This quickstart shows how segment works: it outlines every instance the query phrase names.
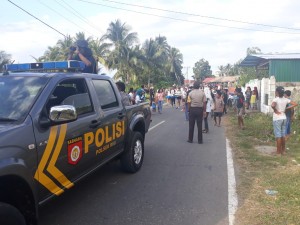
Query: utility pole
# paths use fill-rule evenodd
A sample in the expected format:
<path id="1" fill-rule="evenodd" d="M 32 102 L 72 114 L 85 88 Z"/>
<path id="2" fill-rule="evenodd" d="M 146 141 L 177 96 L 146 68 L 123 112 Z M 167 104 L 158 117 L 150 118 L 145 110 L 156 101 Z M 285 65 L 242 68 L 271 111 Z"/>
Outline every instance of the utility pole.
<path id="1" fill-rule="evenodd" d="M 186 78 L 188 81 L 189 78 L 188 73 L 188 69 L 189 71 L 190 66 L 186 66 L 188 67 L 184 67 L 182 68 L 186 68 Z"/>

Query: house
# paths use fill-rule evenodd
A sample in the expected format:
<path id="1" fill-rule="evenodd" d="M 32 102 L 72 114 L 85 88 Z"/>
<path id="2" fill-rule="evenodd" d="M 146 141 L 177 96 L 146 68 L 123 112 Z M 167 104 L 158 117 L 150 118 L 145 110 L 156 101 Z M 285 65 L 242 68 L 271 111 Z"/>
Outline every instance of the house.
<path id="1" fill-rule="evenodd" d="M 268 70 L 269 77 L 274 76 L 277 82 L 284 83 L 289 83 L 300 82 L 300 53 L 292 53 L 288 54 L 258 54 L 248 55 L 240 64 L 240 66 L 249 67 L 254 67 L 258 70 Z"/>
<path id="2" fill-rule="evenodd" d="M 203 83 L 215 85 L 219 86 L 220 85 L 221 85 L 226 88 L 232 87 L 234 86 L 235 88 L 237 82 L 239 78 L 239 76 L 225 76 L 223 77 L 210 77 L 203 80 Z"/>
<path id="3" fill-rule="evenodd" d="M 195 81 L 196 80 L 192 80 L 186 79 L 184 81 L 184 86 L 193 86 L 193 85 Z"/>
<path id="4" fill-rule="evenodd" d="M 258 107 L 260 111 L 268 114 L 273 112 L 271 105 L 272 101 L 275 97 L 275 92 L 276 86 L 283 86 L 287 90 L 291 90 L 293 96 L 293 93 L 297 93 L 300 88 L 300 53 L 292 53 L 290 54 L 260 54 L 248 55 L 240 64 L 239 66 L 254 67 L 258 70 L 267 70 L 269 77 L 267 78 L 262 78 L 261 80 L 255 79 L 256 80 L 251 80 L 245 85 L 252 87 L 256 86 L 258 89 L 260 97 Z M 295 96 L 291 97 L 294 98 Z"/>

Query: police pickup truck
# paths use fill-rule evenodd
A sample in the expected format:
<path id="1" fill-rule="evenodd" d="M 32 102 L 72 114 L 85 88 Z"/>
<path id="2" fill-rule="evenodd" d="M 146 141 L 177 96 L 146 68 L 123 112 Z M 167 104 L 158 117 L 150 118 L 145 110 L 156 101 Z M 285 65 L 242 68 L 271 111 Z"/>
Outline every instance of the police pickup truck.
<path id="1" fill-rule="evenodd" d="M 10 64 L 4 66 L 4 73 L 0 75 L 0 225 L 30 225 L 38 223 L 38 207 L 51 198 L 62 194 L 76 184 L 79 180 L 114 158 L 120 159 L 121 166 L 125 171 L 133 173 L 138 171 L 143 164 L 145 135 L 148 130 L 151 119 L 151 114 L 148 102 L 130 106 L 122 105 L 121 97 L 115 84 L 109 77 L 95 74 L 84 74 L 79 72 L 84 66 L 82 62 L 76 61 L 64 61 L 60 62 L 31 63 L 27 64 Z"/>

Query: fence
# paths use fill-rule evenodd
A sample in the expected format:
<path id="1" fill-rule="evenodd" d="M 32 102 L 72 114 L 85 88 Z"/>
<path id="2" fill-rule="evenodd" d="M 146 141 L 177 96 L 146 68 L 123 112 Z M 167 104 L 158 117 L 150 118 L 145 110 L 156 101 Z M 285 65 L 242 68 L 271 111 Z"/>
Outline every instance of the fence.
<path id="1" fill-rule="evenodd" d="M 298 103 L 299 106 L 300 102 L 300 82 L 289 83 L 287 82 L 276 82 L 276 80 L 274 76 L 269 77 L 271 78 L 264 78 L 261 80 L 256 79 L 252 80 L 251 80 L 244 86 L 246 87 L 250 86 L 251 90 L 253 90 L 255 86 L 256 87 L 257 87 L 259 94 L 259 99 L 257 103 L 258 107 L 258 109 L 262 112 L 266 114 L 270 114 L 273 113 L 271 106 L 272 101 L 275 97 L 275 92 L 276 86 L 283 86 L 286 90 L 290 90 L 292 93 L 291 97 L 294 101 Z M 297 107 L 299 111 L 300 107 Z M 300 116 L 299 112 L 298 115 L 299 116 Z M 296 112 L 297 114 L 297 109 Z"/>

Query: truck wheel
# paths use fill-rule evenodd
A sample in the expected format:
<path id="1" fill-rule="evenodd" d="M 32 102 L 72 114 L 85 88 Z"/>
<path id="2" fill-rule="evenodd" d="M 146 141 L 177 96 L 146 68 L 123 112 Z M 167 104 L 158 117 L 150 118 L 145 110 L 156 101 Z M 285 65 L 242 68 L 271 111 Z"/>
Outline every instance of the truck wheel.
<path id="1" fill-rule="evenodd" d="M 134 173 L 138 171 L 141 167 L 143 162 L 144 154 L 144 139 L 141 133 L 139 132 L 134 132 L 132 136 L 132 140 L 130 141 L 126 147 L 125 152 L 122 154 L 121 159 L 121 165 L 123 169 L 127 172 Z"/>
<path id="2" fill-rule="evenodd" d="M 11 225 L 27 225 L 23 216 L 19 211 L 19 210 L 11 205 L 4 203 L 0 203 L 0 224 Z"/>

